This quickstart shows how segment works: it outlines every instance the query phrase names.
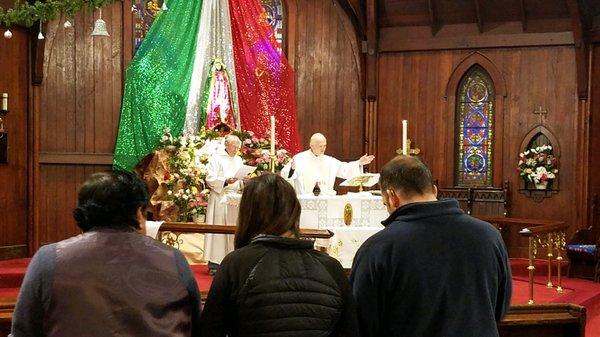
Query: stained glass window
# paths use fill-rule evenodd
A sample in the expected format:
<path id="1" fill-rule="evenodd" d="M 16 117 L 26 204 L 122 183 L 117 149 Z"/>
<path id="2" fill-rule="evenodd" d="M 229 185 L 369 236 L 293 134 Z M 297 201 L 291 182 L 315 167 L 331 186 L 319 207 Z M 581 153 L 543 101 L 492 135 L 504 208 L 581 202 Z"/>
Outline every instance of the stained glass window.
<path id="1" fill-rule="evenodd" d="M 163 0 L 133 0 L 132 12 L 134 10 L 134 52 L 138 49 L 150 28 L 155 18 L 158 14 L 162 6 Z M 282 0 L 260 0 L 265 10 L 266 19 L 273 30 L 275 39 L 278 44 L 278 51 L 282 52 L 284 48 L 284 5 Z"/>
<path id="2" fill-rule="evenodd" d="M 456 167 L 457 185 L 462 186 L 492 186 L 493 137 L 495 93 L 493 84 L 488 74 L 482 67 L 475 65 L 464 75 L 457 92 L 456 131 L 457 153 Z"/>
<path id="3" fill-rule="evenodd" d="M 281 54 L 284 48 L 284 6 L 282 0 L 260 0 L 265 10 L 266 14 L 266 20 L 271 26 L 274 32 L 274 36 L 276 41 L 278 45 L 278 50 Z"/>
<path id="4" fill-rule="evenodd" d="M 134 53 L 138 49 L 150 28 L 155 18 L 160 11 L 163 1 L 164 0 L 133 0 L 132 10 L 134 13 Z"/>

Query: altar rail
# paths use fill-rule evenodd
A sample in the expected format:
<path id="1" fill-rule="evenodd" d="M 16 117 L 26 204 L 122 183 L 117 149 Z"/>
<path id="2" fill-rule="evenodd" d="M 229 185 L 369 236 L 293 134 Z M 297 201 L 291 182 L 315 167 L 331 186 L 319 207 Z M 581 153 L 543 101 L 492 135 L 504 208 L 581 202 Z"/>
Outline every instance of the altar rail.
<path id="1" fill-rule="evenodd" d="M 552 277 L 552 268 L 554 253 L 556 253 L 555 261 L 557 265 L 557 283 L 556 290 L 559 294 L 563 292 L 561 277 L 561 265 L 563 260 L 562 253 L 564 251 L 566 243 L 566 231 L 569 227 L 564 221 L 537 219 L 513 218 L 478 216 L 479 219 L 489 222 L 497 227 L 501 233 L 505 233 L 508 227 L 515 227 L 519 228 L 519 234 L 528 239 L 528 257 L 529 263 L 528 267 L 529 285 L 529 297 L 528 304 L 534 304 L 534 274 L 535 270 L 534 263 L 539 247 L 545 248 L 548 268 L 547 273 L 548 277 L 547 288 L 553 288 Z"/>
<path id="2" fill-rule="evenodd" d="M 179 238 L 180 234 L 188 234 L 192 233 L 201 234 L 235 234 L 236 226 L 232 225 L 224 225 L 202 224 L 186 222 L 164 222 L 160 227 L 158 233 L 158 240 L 173 247 L 178 248 L 183 241 Z M 300 237 L 311 239 L 330 239 L 334 234 L 328 230 L 312 229 L 300 229 Z"/>

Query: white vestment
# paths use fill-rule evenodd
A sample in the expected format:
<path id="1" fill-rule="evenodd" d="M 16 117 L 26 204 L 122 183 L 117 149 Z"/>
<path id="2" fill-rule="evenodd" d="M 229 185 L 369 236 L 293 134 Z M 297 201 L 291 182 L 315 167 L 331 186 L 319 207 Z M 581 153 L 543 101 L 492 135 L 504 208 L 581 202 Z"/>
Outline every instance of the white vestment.
<path id="1" fill-rule="evenodd" d="M 335 194 L 334 187 L 336 177 L 347 179 L 351 178 L 361 173 L 362 168 L 358 161 L 346 162 L 342 162 L 332 157 L 325 155 L 315 156 L 310 149 L 303 152 L 296 154 L 293 158 L 296 168 L 291 176 L 289 175 L 291 168 L 291 161 L 281 170 L 281 176 L 288 180 L 295 187 L 297 194 L 302 194 L 311 193 L 317 181 L 323 194 Z"/>
<path id="2" fill-rule="evenodd" d="M 232 184 L 225 185 L 226 179 L 233 177 L 243 164 L 242 158 L 237 155 L 231 157 L 223 149 L 213 155 L 208 162 L 206 182 L 210 190 L 206 220 L 206 224 L 216 224 L 223 225 L 227 224 L 227 205 L 221 201 L 228 193 L 238 193 L 242 186 L 242 181 L 237 181 Z M 204 247 L 205 253 L 205 260 L 211 262 L 220 264 L 225 255 L 234 250 L 234 235 L 212 234 L 206 234 Z"/>

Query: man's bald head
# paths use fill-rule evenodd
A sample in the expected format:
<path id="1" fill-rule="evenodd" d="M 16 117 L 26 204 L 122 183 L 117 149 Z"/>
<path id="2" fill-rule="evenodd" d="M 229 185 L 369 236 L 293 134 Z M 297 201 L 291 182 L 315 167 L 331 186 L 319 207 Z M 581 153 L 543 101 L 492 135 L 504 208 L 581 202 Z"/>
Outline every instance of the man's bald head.
<path id="1" fill-rule="evenodd" d="M 324 135 L 320 133 L 316 133 L 311 136 L 310 141 L 310 147 L 312 152 L 317 156 L 323 155 L 325 151 L 327 143 L 327 141 Z"/>

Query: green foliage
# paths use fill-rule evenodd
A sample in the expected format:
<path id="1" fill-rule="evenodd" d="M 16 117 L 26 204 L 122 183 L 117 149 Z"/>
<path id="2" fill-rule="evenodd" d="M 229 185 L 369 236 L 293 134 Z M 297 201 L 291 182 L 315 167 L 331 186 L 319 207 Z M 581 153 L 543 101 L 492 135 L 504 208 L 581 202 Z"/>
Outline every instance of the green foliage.
<path id="1" fill-rule="evenodd" d="M 44 22 L 56 19 L 62 14 L 69 18 L 71 18 L 85 7 L 91 11 L 112 3 L 116 0 L 49 0 L 44 2 L 36 1 L 31 4 L 20 0 L 15 3 L 14 8 L 5 9 L 0 7 L 0 23 L 9 27 L 13 25 L 22 25 L 28 27 L 39 21 Z"/>

